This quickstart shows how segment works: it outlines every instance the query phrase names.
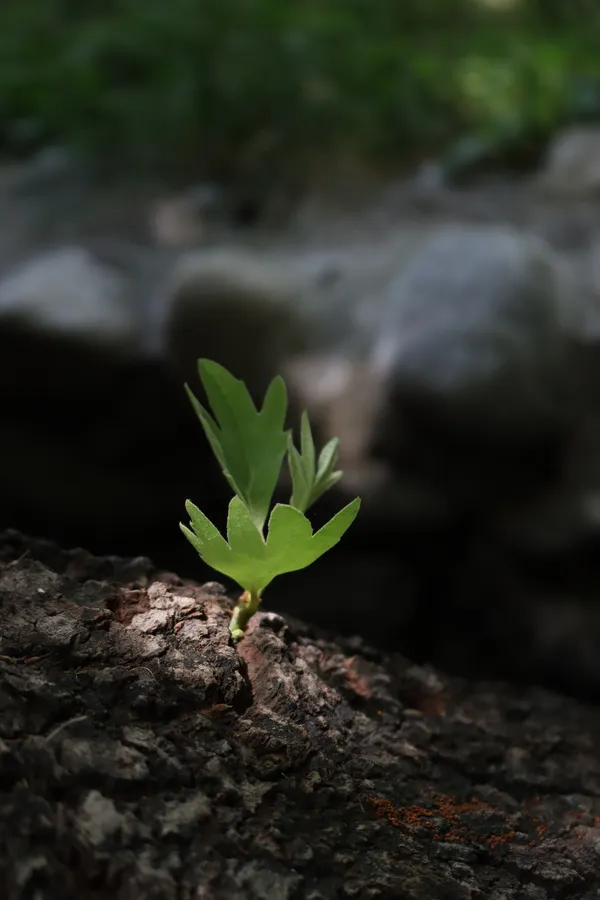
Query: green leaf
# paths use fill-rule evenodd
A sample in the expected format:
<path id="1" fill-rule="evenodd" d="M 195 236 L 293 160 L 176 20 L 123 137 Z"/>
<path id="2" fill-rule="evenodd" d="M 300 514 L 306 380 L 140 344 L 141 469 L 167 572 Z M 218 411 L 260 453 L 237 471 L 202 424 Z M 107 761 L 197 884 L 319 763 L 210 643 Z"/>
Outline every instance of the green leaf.
<path id="1" fill-rule="evenodd" d="M 315 454 L 315 446 L 307 411 L 304 410 L 301 417 L 301 452 L 302 456 L 306 461 L 307 467 L 314 477 L 316 459 Z"/>
<path id="2" fill-rule="evenodd" d="M 265 542 L 251 519 L 248 510 L 236 494 L 229 503 L 228 532 L 229 543 L 223 538 L 218 530 L 203 513 L 188 500 L 185 506 L 191 520 L 192 530 L 180 523 L 180 528 L 204 561 L 215 570 L 231 578 L 247 590 L 256 589 L 256 582 L 266 550 Z"/>
<path id="3" fill-rule="evenodd" d="M 230 627 L 232 637 L 239 641 L 249 619 L 258 608 L 262 592 L 278 575 L 300 570 L 311 564 L 335 545 L 355 519 L 360 507 L 358 498 L 344 508 L 315 534 L 304 512 L 342 476 L 336 469 L 338 439 L 330 440 L 317 459 L 311 427 L 306 410 L 301 417 L 300 452 L 294 445 L 292 434 L 284 429 L 287 406 L 287 392 L 282 378 L 275 378 L 269 386 L 260 413 L 256 408 L 245 385 L 216 363 L 208 360 L 198 360 L 199 373 L 211 408 L 210 412 L 202 406 L 186 384 L 186 389 L 215 455 L 235 494 L 229 503 L 226 540 L 210 520 L 190 501 L 186 502 L 191 528 L 180 523 L 181 530 L 209 566 L 237 582 L 245 590 L 233 612 Z M 263 532 L 286 449 L 293 487 L 290 505 L 277 504 L 270 515 L 267 536 Z"/>
<path id="4" fill-rule="evenodd" d="M 328 477 L 323 479 L 316 484 L 311 495 L 311 505 L 315 503 L 321 496 L 333 487 L 339 482 L 343 475 L 343 471 L 337 471 L 330 474 Z"/>
<path id="5" fill-rule="evenodd" d="M 253 522 L 247 509 L 241 500 L 236 496 L 230 502 L 228 513 L 227 530 L 228 543 L 234 555 L 240 558 L 246 557 L 259 563 L 265 559 L 267 552 L 265 539 Z"/>
<path id="6" fill-rule="evenodd" d="M 268 558 L 270 564 L 281 568 L 280 574 L 304 569 L 337 544 L 357 516 L 360 506 L 360 499 L 356 498 L 336 514 L 330 521 L 314 534 L 309 520 L 298 510 L 291 506 L 278 503 L 274 508 L 269 521 L 269 527 L 267 540 Z"/>
<path id="7" fill-rule="evenodd" d="M 277 576 L 305 568 L 337 544 L 357 516 L 361 500 L 357 498 L 339 512 L 314 535 L 309 520 L 295 507 L 277 503 L 271 514 L 266 542 L 237 494 L 230 502 L 228 520 L 228 543 L 223 538 L 215 527 L 189 500 L 186 504 L 193 530 L 181 525 L 181 529 L 206 563 L 219 572 L 233 579 L 244 589 L 258 596 Z"/>
<path id="8" fill-rule="evenodd" d="M 319 457 L 315 486 L 311 498 L 311 504 L 317 501 L 325 492 L 333 487 L 342 478 L 343 472 L 334 468 L 337 463 L 339 447 L 339 442 L 338 438 L 333 438 L 323 448 Z"/>
<path id="9" fill-rule="evenodd" d="M 302 512 L 306 511 L 309 503 L 314 479 L 314 471 L 311 473 L 305 460 L 295 447 L 290 434 L 288 453 L 288 464 L 292 480 L 293 489 L 290 504 Z"/>
<path id="10" fill-rule="evenodd" d="M 325 446 L 320 453 L 317 471 L 317 479 L 320 480 L 331 474 L 337 461 L 339 448 L 339 438 L 332 438 Z"/>
<path id="11" fill-rule="evenodd" d="M 296 449 L 290 435 L 288 447 L 288 464 L 292 480 L 293 490 L 290 504 L 302 512 L 306 512 L 322 495 L 339 481 L 343 473 L 334 469 L 337 459 L 339 442 L 337 438 L 330 440 L 320 453 L 317 469 L 315 473 L 315 447 L 307 412 L 302 413 L 301 430 L 301 453 Z"/>
<path id="12" fill-rule="evenodd" d="M 231 487 L 244 503 L 256 527 L 261 530 L 265 524 L 287 447 L 288 433 L 284 428 L 287 409 L 287 393 L 284 380 L 277 376 L 269 386 L 260 413 L 256 408 L 244 383 L 230 374 L 224 367 L 210 360 L 198 360 L 198 369 L 212 412 L 212 416 L 199 402 L 186 384 L 186 389 L 215 455 Z"/>
<path id="13" fill-rule="evenodd" d="M 186 503 L 186 510 L 190 517 L 192 530 L 180 523 L 180 528 L 204 561 L 217 571 L 226 574 L 231 564 L 233 554 L 231 549 L 218 530 L 210 521 L 189 499 Z"/>

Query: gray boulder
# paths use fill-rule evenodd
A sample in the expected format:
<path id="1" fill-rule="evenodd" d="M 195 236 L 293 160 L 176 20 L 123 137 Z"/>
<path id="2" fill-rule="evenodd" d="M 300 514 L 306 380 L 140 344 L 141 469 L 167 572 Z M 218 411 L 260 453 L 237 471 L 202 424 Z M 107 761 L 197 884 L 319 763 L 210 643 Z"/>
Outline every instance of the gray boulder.
<path id="1" fill-rule="evenodd" d="M 131 276 L 121 266 L 110 264 L 79 244 L 47 251 L 14 268 L 0 282 L 0 391 L 5 411 L 10 403 L 20 403 L 20 415 L 38 415 L 43 408 L 57 420 L 63 413 L 73 420 L 82 416 L 82 401 L 89 413 L 95 400 L 111 397 L 115 370 L 127 367 L 139 352 L 140 333 L 139 312 L 134 308 Z"/>
<path id="2" fill-rule="evenodd" d="M 576 126 L 559 133 L 551 144 L 547 154 L 545 165 L 537 180 L 537 185 L 547 193 L 569 198 L 580 197 L 587 197 L 600 191 L 600 128 L 592 126 Z"/>
<path id="3" fill-rule="evenodd" d="M 210 356 L 245 381 L 254 394 L 262 393 L 273 376 L 282 370 L 286 358 L 309 347 L 312 333 L 311 316 L 303 301 L 305 286 L 287 269 L 273 260 L 245 250 L 216 248 L 194 251 L 183 255 L 174 266 L 156 299 L 148 319 L 147 331 L 152 351 L 165 359 L 177 379 L 196 381 L 196 359 Z"/>
<path id="4" fill-rule="evenodd" d="M 7 275 L 0 283 L 0 323 L 4 328 L 14 325 L 30 331 L 41 331 L 85 344 L 131 350 L 137 339 L 138 324 L 131 308 L 127 303 L 128 282 L 121 272 L 100 262 L 88 250 L 78 246 L 67 246 L 37 256 Z"/>
<path id="5" fill-rule="evenodd" d="M 540 238 L 503 226 L 452 226 L 436 230 L 413 257 L 412 263 L 391 281 L 381 306 L 377 337 L 371 357 L 373 366 L 386 386 L 388 417 L 393 410 L 401 417 L 408 407 L 444 429 L 480 440 L 517 444 L 559 431 L 570 416 L 569 332 L 572 310 L 568 273 L 558 256 Z"/>

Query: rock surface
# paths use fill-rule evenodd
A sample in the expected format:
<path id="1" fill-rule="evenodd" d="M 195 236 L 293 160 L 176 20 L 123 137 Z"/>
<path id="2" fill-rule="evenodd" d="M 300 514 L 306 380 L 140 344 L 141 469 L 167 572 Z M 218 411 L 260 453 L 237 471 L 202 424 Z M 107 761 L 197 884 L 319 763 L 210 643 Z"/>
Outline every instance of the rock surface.
<path id="1" fill-rule="evenodd" d="M 158 342 L 157 350 L 182 383 L 197 381 L 196 359 L 207 356 L 215 359 L 244 380 L 253 395 L 260 400 L 275 373 L 283 371 L 286 359 L 294 353 L 311 349 L 311 338 L 315 329 L 303 304 L 306 286 L 274 260 L 239 249 L 208 248 L 189 252 L 175 262 L 151 318 L 149 332 Z"/>
<path id="2" fill-rule="evenodd" d="M 572 315 L 571 290 L 558 256 L 540 239 L 507 227 L 451 225 L 433 232 L 406 268 L 390 280 L 381 307 L 377 338 L 372 353 L 374 366 L 389 385 L 393 407 L 401 413 L 403 400 L 430 407 L 430 415 L 445 423 L 448 430 L 474 434 L 482 441 L 519 442 L 560 427 L 570 411 L 568 340 Z"/>
<path id="3" fill-rule="evenodd" d="M 83 346 L 89 343 L 107 344 L 116 351 L 125 348 L 131 352 L 135 350 L 138 326 L 133 311 L 127 301 L 127 284 L 119 272 L 102 266 L 83 248 L 74 246 L 62 248 L 39 257 L 30 263 L 7 275 L 0 285 L 0 321 L 4 328 L 13 324 L 26 328 L 45 330 L 51 335 L 80 341 Z"/>
<path id="4" fill-rule="evenodd" d="M 0 651 L 0 876 L 7 900 L 78 900 L 82 897 L 237 900 L 324 900 L 355 897 L 418 900 L 556 900 L 597 898 L 600 875 L 600 716 L 598 709 L 536 688 L 519 688 L 500 683 L 469 683 L 414 664 L 399 655 L 378 653 L 358 638 L 333 640 L 298 622 L 261 612 L 237 649 L 227 639 L 229 600 L 216 584 L 198 585 L 154 572 L 148 560 L 100 559 L 12 536 L 0 540 L 0 600 L 3 624 Z"/>
<path id="5" fill-rule="evenodd" d="M 544 169 L 540 174 L 539 182 L 542 187 L 555 194 L 570 197 L 589 197 L 600 191 L 600 128 L 593 126 L 576 126 L 558 134 L 549 148 Z"/>

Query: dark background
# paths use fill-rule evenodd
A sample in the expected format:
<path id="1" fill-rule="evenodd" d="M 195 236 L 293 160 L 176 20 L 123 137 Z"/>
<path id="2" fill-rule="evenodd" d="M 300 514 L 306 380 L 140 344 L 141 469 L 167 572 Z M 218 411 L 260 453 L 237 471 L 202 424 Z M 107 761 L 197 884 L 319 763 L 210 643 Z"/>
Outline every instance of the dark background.
<path id="1" fill-rule="evenodd" d="M 297 197 L 341 174 L 349 184 L 366 176 L 392 180 L 417 171 L 424 160 L 437 160 L 447 177 L 458 182 L 482 171 L 515 178 L 538 168 L 551 138 L 567 124 L 600 121 L 600 4 L 592 0 L 185 0 L 5 0 L 0 5 L 0 175 L 9 177 L 56 147 L 93 179 L 96 202 L 103 184 L 127 183 L 120 209 L 102 224 L 75 176 L 44 196 L 44 239 L 30 249 L 78 239 L 77 227 L 64 224 L 76 214 L 86 221 L 80 232 L 123 231 L 143 245 L 131 184 L 154 179 L 173 192 L 198 183 L 217 186 L 217 195 L 239 198 L 224 210 L 231 227 L 249 233 L 281 187 Z M 181 373 L 161 361 L 89 347 L 23 328 L 3 318 L 0 324 L 0 464 L 2 468 L 0 524 L 95 552 L 152 556 L 159 565 L 198 578 L 209 577 L 177 529 L 188 495 L 222 524 L 227 493 L 183 393 Z M 531 663 L 528 654 L 535 626 L 518 618 L 526 605 L 564 577 L 566 594 L 597 548 L 582 547 L 568 560 L 521 561 L 485 538 L 477 520 L 467 517 L 423 532 L 417 523 L 374 526 L 364 517 L 329 563 L 293 578 L 272 593 L 273 603 L 329 625 L 389 640 L 421 660 L 453 645 L 442 658 L 459 667 L 466 641 L 476 668 L 527 673 L 570 685 L 568 647 L 558 662 Z M 0 281 L 28 248 L 4 249 L 20 223 L 10 202 L 0 210 Z M 24 205 L 35 204 L 48 185 L 38 188 L 33 177 L 19 195 Z M 482 611 L 487 605 L 508 609 L 507 618 L 490 626 Z M 587 673 L 573 677 L 585 689 Z"/>

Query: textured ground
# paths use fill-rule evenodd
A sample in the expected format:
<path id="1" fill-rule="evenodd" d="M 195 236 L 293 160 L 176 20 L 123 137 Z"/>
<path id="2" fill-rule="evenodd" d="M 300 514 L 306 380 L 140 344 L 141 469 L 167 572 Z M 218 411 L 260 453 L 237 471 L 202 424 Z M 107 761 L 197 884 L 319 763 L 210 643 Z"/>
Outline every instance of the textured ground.
<path id="1" fill-rule="evenodd" d="M 176 900 L 328 900 L 332 898 L 395 898 L 399 900 L 590 900 L 600 895 L 600 710 L 541 690 L 461 681 L 372 650 L 357 639 L 335 642 L 298 623 L 270 614 L 257 615 L 245 640 L 235 649 L 227 638 L 229 600 L 216 585 L 199 586 L 153 572 L 149 561 L 98 560 L 80 551 L 68 553 L 10 532 L 0 537 L 0 880 L 6 900 Z"/>

